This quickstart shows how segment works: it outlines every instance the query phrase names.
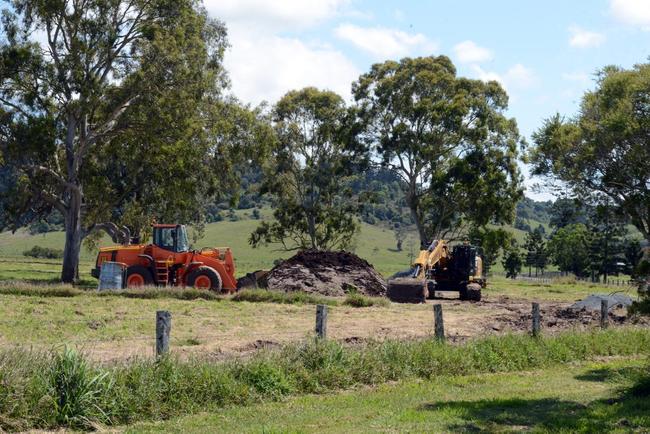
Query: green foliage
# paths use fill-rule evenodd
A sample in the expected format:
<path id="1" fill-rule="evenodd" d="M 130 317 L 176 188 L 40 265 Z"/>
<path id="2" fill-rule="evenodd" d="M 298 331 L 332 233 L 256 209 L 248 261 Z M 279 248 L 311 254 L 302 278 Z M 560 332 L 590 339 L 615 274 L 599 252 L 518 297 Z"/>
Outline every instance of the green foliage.
<path id="1" fill-rule="evenodd" d="M 549 223 L 552 216 L 552 210 L 554 202 L 548 201 L 536 201 L 528 197 L 524 197 L 517 203 L 516 210 L 516 216 L 521 219 L 526 220 L 533 220 L 542 223 Z"/>
<path id="2" fill-rule="evenodd" d="M 259 302 L 263 302 L 285 304 L 318 304 L 335 305 L 338 303 L 334 299 L 307 293 L 302 291 L 284 292 L 261 289 L 244 289 L 237 292 L 231 299 L 234 301 Z"/>
<path id="3" fill-rule="evenodd" d="M 523 263 L 522 259 L 521 254 L 516 246 L 512 246 L 511 248 L 506 250 L 503 257 L 502 263 L 503 267 L 506 272 L 506 277 L 509 278 L 515 279 L 521 271 Z"/>
<path id="4" fill-rule="evenodd" d="M 63 257 L 63 251 L 59 249 L 49 248 L 50 247 L 33 246 L 32 248 L 23 252 L 23 256 L 38 258 L 59 259 Z"/>
<path id="5" fill-rule="evenodd" d="M 492 266 L 497 262 L 500 252 L 509 249 L 514 241 L 513 235 L 509 232 L 501 228 L 496 229 L 492 229 L 484 227 L 475 227 L 470 230 L 468 236 L 472 245 L 481 247 L 484 268 L 485 273 L 488 273 Z"/>
<path id="6" fill-rule="evenodd" d="M 546 268 L 548 260 L 548 255 L 545 242 L 542 233 L 539 228 L 531 232 L 528 232 L 525 239 L 524 248 L 526 250 L 525 265 L 529 267 L 529 275 L 531 274 L 530 269 L 534 267 L 536 276 L 539 270 L 543 271 Z"/>
<path id="7" fill-rule="evenodd" d="M 385 307 L 389 305 L 389 301 L 384 298 L 376 297 L 371 297 L 365 296 L 361 294 L 356 293 L 348 294 L 343 302 L 343 305 L 355 307 L 359 308 L 364 307 L 378 306 Z"/>
<path id="8" fill-rule="evenodd" d="M 331 91 L 323 91 L 313 88 L 306 88 L 296 91 L 290 91 L 279 100 L 274 109 L 273 117 L 277 138 L 270 161 L 266 168 L 263 191 L 271 193 L 275 198 L 274 222 L 263 222 L 250 237 L 250 243 L 254 246 L 278 242 L 287 250 L 308 248 L 326 250 L 349 248 L 360 227 L 354 217 L 358 207 L 352 199 L 351 191 L 345 187 L 345 180 L 359 169 L 364 157 L 363 149 L 357 147 L 349 120 L 349 113 L 342 98 Z"/>
<path id="9" fill-rule="evenodd" d="M 520 139 L 515 120 L 506 118 L 507 95 L 497 82 L 486 82 L 456 77 L 456 68 L 446 56 L 407 58 L 375 64 L 352 85 L 365 142 L 372 146 L 384 165 L 401 178 L 407 203 L 417 228 L 421 244 L 426 245 L 432 239 L 463 232 L 463 220 L 481 227 L 489 222 L 507 222 L 512 219 L 516 202 L 522 195 L 517 161 L 517 147 Z"/>
<path id="10" fill-rule="evenodd" d="M 547 247 L 547 252 L 552 262 L 557 265 L 560 271 L 572 273 L 579 277 L 584 276 L 588 273 L 591 263 L 590 250 L 592 237 L 591 233 L 584 224 L 572 224 L 561 226 L 553 235 L 549 241 Z"/>
<path id="11" fill-rule="evenodd" d="M 2 196 L 2 225 L 16 228 L 59 211 L 64 218 L 66 235 L 62 279 L 68 283 L 77 277 L 81 240 L 96 241 L 93 231 L 104 228 L 116 241 L 128 236 L 121 226 L 128 226 L 134 236 L 147 230 L 152 219 L 201 224 L 204 198 L 224 194 L 233 186 L 232 166 L 242 155 L 242 147 L 255 143 L 262 151 L 266 132 L 258 114 L 221 95 L 227 81 L 221 64 L 226 44 L 225 26 L 208 18 L 205 10 L 193 0 L 140 2 L 100 0 L 88 3 L 17 0 L 5 9 L 0 41 L 0 125 L 5 135 L 0 148 L 0 158 L 7 164 L 0 175 L 12 189 Z M 48 38 L 44 48 L 29 38 L 40 31 Z M 109 221 L 119 226 L 106 226 Z"/>
<path id="12" fill-rule="evenodd" d="M 284 347 L 281 351 L 260 352 L 249 359 L 221 362 L 195 360 L 183 361 L 168 357 L 161 360 L 136 360 L 129 363 L 101 369 L 91 366 L 79 355 L 66 349 L 62 354 L 24 353 L 16 350 L 0 352 L 0 425 L 1 429 L 55 428 L 59 427 L 86 428 L 97 423 L 120 425 L 140 420 L 161 420 L 184 414 L 209 411 L 233 405 L 249 404 L 258 400 L 276 400 L 288 395 L 323 392 L 410 378 L 430 379 L 442 375 L 465 375 L 474 373 L 520 371 L 605 356 L 627 356 L 647 353 L 650 342 L 650 332 L 642 329 L 621 329 L 584 333 L 569 332 L 551 337 L 532 338 L 521 334 L 479 339 L 462 345 L 447 345 L 434 340 L 372 342 L 362 346 L 350 347 L 331 341 L 314 340 L 302 345 Z M 57 401 L 57 405 L 44 405 L 44 397 Z"/>
<path id="13" fill-rule="evenodd" d="M 647 181 L 650 177 L 650 148 L 646 139 L 650 133 L 650 64 L 637 64 L 629 70 L 608 66 L 599 71 L 595 89 L 584 93 L 579 114 L 575 119 L 566 119 L 558 114 L 546 120 L 533 136 L 535 144 L 530 156 L 534 174 L 547 176 L 551 183 L 556 180 L 571 188 L 576 197 L 584 201 L 600 201 L 604 198 L 611 198 L 615 209 L 628 216 L 633 225 L 642 233 L 646 240 L 650 239 L 650 185 Z"/>
<path id="14" fill-rule="evenodd" d="M 45 373 L 48 384 L 48 392 L 46 396 L 51 399 L 51 408 L 54 426 L 65 426 L 73 428 L 92 428 L 93 424 L 109 422 L 109 417 L 101 408 L 103 395 L 111 394 L 112 382 L 107 373 L 94 370 L 80 354 L 73 350 L 66 348 L 60 353 L 54 354 L 49 370 Z"/>
<path id="15" fill-rule="evenodd" d="M 580 224 L 578 223 L 586 224 L 588 217 L 588 210 L 582 202 L 576 199 L 563 198 L 561 197 L 556 200 L 551 207 L 549 224 L 554 227 L 559 229 L 571 225 Z"/>

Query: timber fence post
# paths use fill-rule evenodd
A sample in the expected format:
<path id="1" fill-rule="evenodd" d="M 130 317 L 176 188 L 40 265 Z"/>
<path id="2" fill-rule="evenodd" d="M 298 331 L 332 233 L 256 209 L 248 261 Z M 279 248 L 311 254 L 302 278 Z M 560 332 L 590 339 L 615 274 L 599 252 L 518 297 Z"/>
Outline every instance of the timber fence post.
<path id="1" fill-rule="evenodd" d="M 436 339 L 445 341 L 444 323 L 443 320 L 442 304 L 436 304 L 433 306 L 434 316 L 434 325 L 435 335 Z"/>
<path id="2" fill-rule="evenodd" d="M 156 356 L 159 357 L 164 355 L 169 352 L 170 341 L 171 321 L 171 313 L 168 311 L 156 311 Z"/>

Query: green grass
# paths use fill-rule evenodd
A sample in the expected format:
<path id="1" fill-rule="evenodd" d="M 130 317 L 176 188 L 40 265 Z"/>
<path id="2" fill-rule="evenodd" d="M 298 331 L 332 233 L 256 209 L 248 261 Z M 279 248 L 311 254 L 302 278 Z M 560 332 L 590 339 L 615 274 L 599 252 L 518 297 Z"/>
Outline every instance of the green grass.
<path id="1" fill-rule="evenodd" d="M 110 367 L 90 366 L 81 355 L 69 352 L 48 354 L 17 351 L 0 352 L 0 428 L 11 430 L 32 428 L 89 427 L 95 423 L 125 424 L 143 420 L 158 420 L 201 411 L 213 411 L 227 406 L 279 400 L 292 396 L 341 390 L 364 385 L 375 385 L 398 380 L 419 379 L 430 380 L 441 376 L 504 372 L 519 372 L 604 356 L 629 356 L 648 353 L 650 349 L 650 331 L 630 328 L 587 333 L 564 333 L 554 337 L 538 338 L 511 335 L 476 340 L 460 346 L 452 346 L 433 340 L 370 343 L 361 347 L 347 347 L 331 341 L 314 341 L 298 346 L 288 346 L 279 351 L 261 352 L 249 359 L 217 363 L 199 360 L 183 361 L 168 358 L 161 361 L 143 360 Z"/>
<path id="2" fill-rule="evenodd" d="M 503 296 L 507 296 L 515 299 L 561 301 L 569 302 L 578 300 L 595 293 L 606 293 L 617 292 L 624 293 L 634 298 L 637 296 L 637 289 L 633 286 L 607 286 L 595 284 L 583 281 L 578 281 L 567 279 L 553 279 L 551 283 L 543 283 L 531 281 L 507 279 L 503 277 L 493 277 L 488 279 L 488 285 L 482 292 L 489 297 Z"/>
<path id="3" fill-rule="evenodd" d="M 337 305 L 338 303 L 335 298 L 320 296 L 303 292 L 287 292 L 271 291 L 263 289 L 244 289 L 234 294 L 231 299 L 234 301 L 261 302 L 285 304 L 314 304 Z"/>
<path id="4" fill-rule="evenodd" d="M 357 293 L 353 294 L 348 294 L 343 302 L 344 305 L 355 307 L 369 307 L 374 306 L 387 307 L 390 303 L 387 299 L 379 297 L 369 297 Z"/>
<path id="5" fill-rule="evenodd" d="M 224 432 L 470 432 L 615 432 L 646 431 L 650 426 L 650 400 L 635 395 L 630 387 L 643 372 L 645 360 L 632 358 L 574 364 L 533 371 L 472 375 L 442 376 L 426 381 L 414 380 L 328 395 L 309 395 L 284 401 L 229 408 L 218 412 L 182 417 L 163 422 L 137 424 L 128 428 L 126 432 L 167 432 L 200 433 L 217 429 Z"/>
<path id="6" fill-rule="evenodd" d="M 235 222 L 223 221 L 206 225 L 204 236 L 192 245 L 197 248 L 227 246 L 232 248 L 239 276 L 255 270 L 272 268 L 275 260 L 289 258 L 294 253 L 281 251 L 279 245 L 262 246 L 254 249 L 248 243 L 249 236 L 261 221 L 246 218 Z M 46 261 L 39 259 L 39 263 L 47 263 L 45 267 L 31 267 L 34 261 L 22 256 L 22 252 L 36 246 L 63 249 L 64 240 L 62 231 L 43 234 L 31 235 L 21 229 L 15 234 L 8 232 L 0 233 L 0 280 L 13 279 L 23 279 L 49 280 L 56 279 L 60 271 L 57 265 L 61 261 Z M 379 272 L 386 276 L 409 267 L 411 252 L 415 256 L 419 250 L 419 244 L 412 233 L 404 243 L 404 250 L 398 253 L 395 248 L 396 244 L 393 232 L 388 229 L 362 223 L 360 232 L 355 241 L 355 253 L 372 263 Z M 81 254 L 81 277 L 88 277 L 96 256 L 96 252 L 83 247 Z M 108 237 L 104 237 L 100 243 L 101 246 L 113 245 Z M 237 214 L 243 217 L 247 210 L 238 210 Z M 269 211 L 264 209 L 263 216 L 268 219 Z M 38 274 L 31 273 L 35 268 L 39 270 Z"/>

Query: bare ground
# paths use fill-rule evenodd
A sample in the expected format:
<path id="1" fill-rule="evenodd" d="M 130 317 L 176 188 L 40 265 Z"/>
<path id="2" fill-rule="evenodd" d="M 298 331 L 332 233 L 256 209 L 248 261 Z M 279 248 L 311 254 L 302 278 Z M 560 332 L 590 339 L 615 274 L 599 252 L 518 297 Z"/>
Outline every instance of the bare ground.
<path id="1" fill-rule="evenodd" d="M 344 306 L 330 307 L 328 322 L 328 338 L 355 345 L 369 340 L 424 338 L 433 334 L 432 304 L 439 303 L 443 305 L 446 334 L 451 342 L 461 342 L 469 338 L 512 332 L 524 332 L 530 329 L 531 317 L 531 305 L 529 301 L 513 299 L 503 296 L 487 296 L 482 302 L 462 302 L 453 298 L 437 299 L 420 305 L 392 304 L 387 307 L 355 308 Z M 260 349 L 307 340 L 313 336 L 315 306 L 306 305 L 277 305 L 262 303 L 233 303 L 227 308 L 235 311 L 231 316 L 215 314 L 208 303 L 185 302 L 186 310 L 174 314 L 172 329 L 172 352 L 183 358 L 195 356 L 219 359 L 249 355 Z M 135 335 L 106 340 L 85 339 L 73 344 L 88 354 L 90 358 L 100 361 L 121 361 L 138 357 L 151 357 L 154 352 L 153 330 L 148 323 L 144 328 L 141 324 Z M 593 328 L 599 325 L 599 314 L 580 313 L 572 314 L 565 310 L 571 303 L 563 302 L 540 302 L 543 333 L 551 333 L 572 328 Z M 610 313 L 610 324 L 614 326 L 634 322 L 625 316 L 625 311 Z M 9 342 L 0 336 L 0 346 L 6 347 L 16 343 Z"/>

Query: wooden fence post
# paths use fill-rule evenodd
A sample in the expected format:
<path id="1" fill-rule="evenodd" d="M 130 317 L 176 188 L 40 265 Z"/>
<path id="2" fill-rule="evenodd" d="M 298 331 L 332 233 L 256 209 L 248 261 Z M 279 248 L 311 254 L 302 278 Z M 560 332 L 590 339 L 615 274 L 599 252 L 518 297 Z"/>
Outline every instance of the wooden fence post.
<path id="1" fill-rule="evenodd" d="M 171 325 L 171 313 L 168 311 L 156 311 L 156 356 L 159 357 L 164 355 L 169 352 L 170 337 Z"/>
<path id="2" fill-rule="evenodd" d="M 602 329 L 606 329 L 608 326 L 608 300 L 602 298 L 601 303 L 601 310 L 600 325 Z"/>
<path id="3" fill-rule="evenodd" d="M 327 306 L 318 304 L 316 311 L 316 322 L 315 329 L 317 337 L 321 339 L 326 339 L 327 327 Z"/>
<path id="4" fill-rule="evenodd" d="M 539 303 L 533 301 L 532 306 L 532 335 L 537 337 L 540 333 L 540 312 Z"/>
<path id="5" fill-rule="evenodd" d="M 434 304 L 433 308 L 434 312 L 434 325 L 435 335 L 436 339 L 441 340 L 445 340 L 444 324 L 443 319 L 442 304 Z"/>

